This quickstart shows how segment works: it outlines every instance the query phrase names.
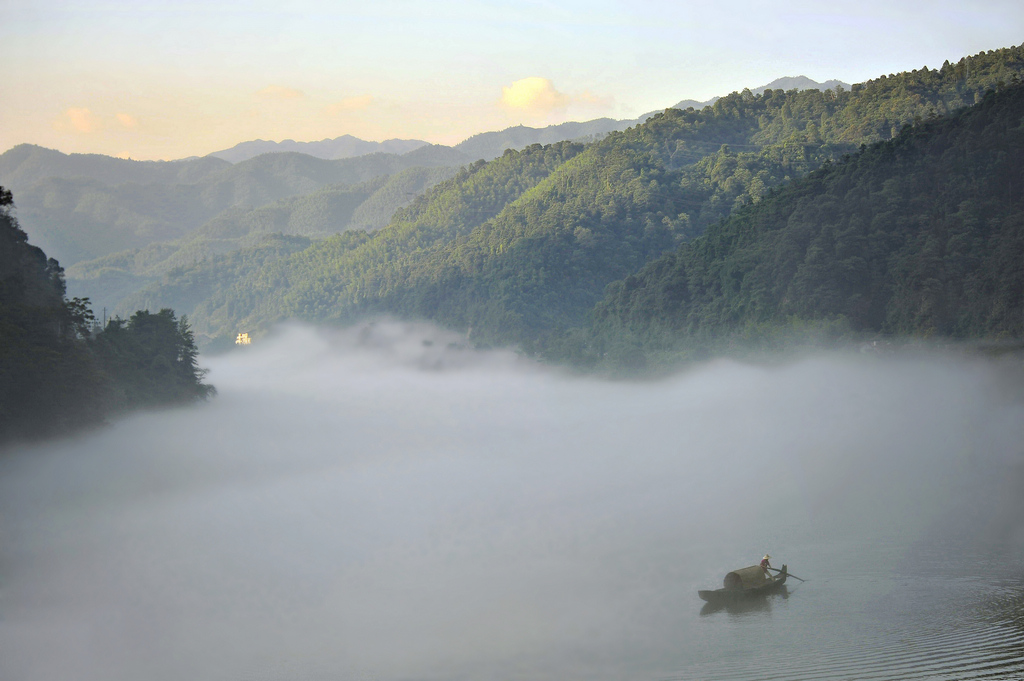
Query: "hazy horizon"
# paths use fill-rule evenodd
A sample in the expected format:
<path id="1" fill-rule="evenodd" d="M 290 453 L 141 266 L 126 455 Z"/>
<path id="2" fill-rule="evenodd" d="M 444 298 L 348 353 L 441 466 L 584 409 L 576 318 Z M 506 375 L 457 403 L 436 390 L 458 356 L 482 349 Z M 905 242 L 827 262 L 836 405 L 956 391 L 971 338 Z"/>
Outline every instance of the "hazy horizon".
<path id="1" fill-rule="evenodd" d="M 883 681 L 1024 678 L 1024 136 L 1024 3 L 1009 0 L 729 3 L 595 0 L 292 1 L 10 0 L 0 7 L 0 154 L 0 629 L 0 681 Z M 723 577 L 768 555 L 789 581 L 734 590 Z M 645 114 L 724 97 L 712 110 L 668 112 L 619 134 Z M 794 93 L 796 77 L 852 88 Z"/>
<path id="2" fill-rule="evenodd" d="M 515 7 L 449 1 L 424 8 L 398 2 L 368 4 L 305 2 L 291 5 L 208 3 L 201 6 L 154 3 L 71 3 L 8 2 L 0 12 L 1 53 L 10 67 L 0 103 L 0 149 L 26 142 L 71 153 L 97 153 L 147 160 L 201 156 L 254 139 L 319 140 L 349 134 L 364 140 L 409 139 L 452 145 L 476 134 L 522 124 L 535 127 L 605 117 L 628 120 L 686 99 L 702 101 L 787 76 L 805 75 L 820 82 L 833 78 L 852 83 L 925 66 L 1015 44 L 1024 26 L 1024 12 L 1016 2 L 934 3 L 925 12 L 912 3 L 873 2 L 821 7 L 802 2 L 721 7 L 695 3 L 528 3 Z"/>
<path id="3" fill-rule="evenodd" d="M 403 139 L 399 138 L 364 139 L 345 133 L 336 136 L 306 140 L 287 137 L 268 139 L 261 138 L 240 140 L 235 144 L 223 149 L 217 149 L 202 155 L 171 159 L 128 159 L 138 160 L 175 161 L 214 155 L 228 152 L 240 146 L 261 143 L 284 145 L 290 143 L 300 145 L 311 145 L 323 142 L 329 142 L 345 138 L 349 138 L 362 142 L 367 142 L 375 144 L 384 144 L 388 142 L 424 142 L 428 144 L 441 144 L 424 140 Z M 455 147 L 477 135 L 504 131 L 521 127 L 536 129 L 543 129 L 550 126 L 544 124 L 530 125 L 523 123 L 516 123 L 499 129 L 491 130 L 481 130 L 470 134 L 465 138 L 446 146 L 451 146 Z M 549 125 L 559 125 L 575 123 L 583 123 L 604 118 L 612 118 L 608 116 L 599 116 L 592 118 L 582 118 L 562 121 Z M 794 76 L 782 76 L 775 78 L 772 82 L 804 78 L 803 74 Z M 746 86 L 752 90 L 758 90 L 772 83 L 766 83 L 758 86 Z M 723 96 L 728 93 L 723 93 L 705 101 Z M 630 118 L 614 119 L 630 121 L 635 120 Z M 69 153 L 59 149 L 52 149 L 64 153 Z M 301 150 L 297 150 L 301 153 L 310 153 Z M 670 108 L 670 104 L 661 108 Z M 836 79 L 830 79 L 826 82 Z"/>

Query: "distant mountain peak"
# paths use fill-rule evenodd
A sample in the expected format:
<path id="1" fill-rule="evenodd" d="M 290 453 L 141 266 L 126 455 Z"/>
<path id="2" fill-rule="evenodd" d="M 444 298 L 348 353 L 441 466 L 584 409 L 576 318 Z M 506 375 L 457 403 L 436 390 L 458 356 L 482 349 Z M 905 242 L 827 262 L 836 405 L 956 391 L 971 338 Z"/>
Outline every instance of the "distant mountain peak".
<path id="1" fill-rule="evenodd" d="M 786 91 L 815 89 L 824 91 L 833 89 L 838 86 L 848 90 L 852 86 L 836 79 L 831 79 L 820 83 L 804 75 L 791 77 L 780 77 L 765 85 L 750 90 L 754 94 L 760 94 L 769 89 L 775 90 L 780 89 Z M 692 99 L 682 100 L 670 108 L 680 109 L 684 110 L 691 107 L 698 110 L 714 104 L 721 97 L 714 97 L 702 103 Z M 652 112 L 641 117 L 642 119 L 660 112 Z"/>
<path id="2" fill-rule="evenodd" d="M 815 81 L 803 75 L 793 77 L 782 77 L 774 80 L 768 84 L 752 90 L 753 94 L 759 94 L 769 89 L 775 90 L 780 89 L 787 91 L 795 89 L 801 90 L 815 89 L 824 91 L 833 89 L 837 86 L 841 86 L 845 89 L 850 89 L 851 85 L 835 79 L 831 79 L 821 83 Z"/>
<path id="3" fill-rule="evenodd" d="M 229 149 L 214 152 L 208 155 L 234 163 L 238 163 L 266 153 L 285 152 L 297 152 L 323 159 L 332 160 L 362 156 L 373 153 L 387 153 L 401 155 L 427 145 L 427 141 L 417 140 L 389 139 L 382 142 L 375 142 L 362 140 L 349 134 L 345 134 L 335 138 L 326 138 L 320 141 L 298 142 L 288 139 L 277 142 L 259 139 L 238 144 Z"/>

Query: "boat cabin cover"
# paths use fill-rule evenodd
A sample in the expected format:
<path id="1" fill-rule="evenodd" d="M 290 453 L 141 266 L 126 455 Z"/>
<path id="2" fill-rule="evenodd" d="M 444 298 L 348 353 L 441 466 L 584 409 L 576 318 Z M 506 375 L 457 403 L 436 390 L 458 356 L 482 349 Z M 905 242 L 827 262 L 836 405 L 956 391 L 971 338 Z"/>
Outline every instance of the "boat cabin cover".
<path id="1" fill-rule="evenodd" d="M 757 588 L 766 584 L 767 580 L 764 572 L 760 566 L 756 565 L 729 572 L 724 579 L 724 587 L 729 590 Z"/>

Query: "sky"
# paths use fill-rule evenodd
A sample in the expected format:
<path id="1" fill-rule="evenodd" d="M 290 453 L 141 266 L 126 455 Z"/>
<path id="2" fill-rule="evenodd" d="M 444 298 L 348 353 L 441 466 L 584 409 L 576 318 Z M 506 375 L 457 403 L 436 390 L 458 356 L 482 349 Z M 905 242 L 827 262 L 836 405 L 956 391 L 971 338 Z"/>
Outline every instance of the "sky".
<path id="1" fill-rule="evenodd" d="M 0 61 L 6 66 L 0 96 L 0 151 L 26 142 L 70 153 L 97 153 L 139 159 L 172 159 L 211 153 L 252 139 L 312 141 L 350 134 L 366 140 L 417 139 L 452 145 L 474 134 L 521 124 L 535 126 L 605 117 L 628 119 L 687 99 L 704 100 L 786 76 L 804 75 L 820 82 L 834 78 L 851 83 L 1018 44 L 1024 32 L 1024 4 L 1006 0 L 913 2 L 866 0 L 855 2 L 762 2 L 739 0 L 730 3 L 590 0 L 524 0 L 515 3 L 445 0 L 425 2 L 222 1 L 195 2 L 0 0 Z"/>

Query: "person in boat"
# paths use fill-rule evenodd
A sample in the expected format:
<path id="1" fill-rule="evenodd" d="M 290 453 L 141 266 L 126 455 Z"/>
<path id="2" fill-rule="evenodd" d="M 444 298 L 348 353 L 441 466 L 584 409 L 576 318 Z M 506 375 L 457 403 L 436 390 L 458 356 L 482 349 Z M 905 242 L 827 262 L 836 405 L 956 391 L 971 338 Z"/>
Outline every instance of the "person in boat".
<path id="1" fill-rule="evenodd" d="M 767 578 L 771 579 L 772 576 L 769 570 L 772 569 L 770 563 L 770 555 L 766 554 L 765 555 L 760 562 L 760 566 L 764 573 Z"/>

